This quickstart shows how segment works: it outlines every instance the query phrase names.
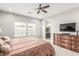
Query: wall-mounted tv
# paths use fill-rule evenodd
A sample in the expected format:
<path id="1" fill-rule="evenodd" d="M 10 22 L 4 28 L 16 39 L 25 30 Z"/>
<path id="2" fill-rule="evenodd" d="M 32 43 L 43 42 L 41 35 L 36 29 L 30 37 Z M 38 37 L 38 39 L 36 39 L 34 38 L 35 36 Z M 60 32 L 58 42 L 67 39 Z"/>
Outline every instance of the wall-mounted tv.
<path id="1" fill-rule="evenodd" d="M 76 30 L 76 23 L 68 23 L 66 24 L 60 24 L 60 31 L 72 32 L 75 32 Z"/>

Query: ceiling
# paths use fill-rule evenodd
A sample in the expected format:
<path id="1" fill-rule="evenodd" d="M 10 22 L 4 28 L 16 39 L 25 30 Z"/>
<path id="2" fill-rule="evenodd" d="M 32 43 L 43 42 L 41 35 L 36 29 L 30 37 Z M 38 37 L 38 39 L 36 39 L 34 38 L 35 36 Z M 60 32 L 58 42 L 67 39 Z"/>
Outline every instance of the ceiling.
<path id="1" fill-rule="evenodd" d="M 50 5 L 50 7 L 46 9 L 45 9 L 48 13 L 41 12 L 38 14 L 37 15 L 37 10 L 33 10 L 37 8 L 38 8 L 39 3 L 0 3 L 0 10 L 7 11 L 8 12 L 15 13 L 23 15 L 32 17 L 41 19 L 44 18 L 52 16 L 65 11 L 69 10 L 73 8 L 79 7 L 79 4 L 77 3 L 42 3 L 43 7 L 45 5 Z"/>

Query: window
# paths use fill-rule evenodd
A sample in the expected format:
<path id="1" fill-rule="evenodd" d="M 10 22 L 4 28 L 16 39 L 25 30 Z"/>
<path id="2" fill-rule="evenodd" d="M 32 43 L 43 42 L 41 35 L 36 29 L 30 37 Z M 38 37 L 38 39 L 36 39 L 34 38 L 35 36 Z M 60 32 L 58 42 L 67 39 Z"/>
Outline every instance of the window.
<path id="1" fill-rule="evenodd" d="M 19 37 L 26 36 L 26 23 L 22 22 L 15 22 L 15 37 Z"/>
<path id="2" fill-rule="evenodd" d="M 36 28 L 35 24 L 31 23 L 28 23 L 28 36 L 32 36 L 36 35 Z"/>

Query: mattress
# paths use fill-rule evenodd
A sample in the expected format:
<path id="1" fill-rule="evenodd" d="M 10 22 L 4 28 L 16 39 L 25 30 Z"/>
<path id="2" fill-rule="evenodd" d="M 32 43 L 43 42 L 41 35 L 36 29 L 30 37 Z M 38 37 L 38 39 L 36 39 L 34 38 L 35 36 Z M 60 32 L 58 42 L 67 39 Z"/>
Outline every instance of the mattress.
<path id="1" fill-rule="evenodd" d="M 55 51 L 52 45 L 48 42 L 39 38 L 29 37 L 26 37 L 22 38 L 18 38 L 12 39 L 11 46 L 11 50 L 9 54 L 6 56 L 54 56 L 55 55 Z"/>

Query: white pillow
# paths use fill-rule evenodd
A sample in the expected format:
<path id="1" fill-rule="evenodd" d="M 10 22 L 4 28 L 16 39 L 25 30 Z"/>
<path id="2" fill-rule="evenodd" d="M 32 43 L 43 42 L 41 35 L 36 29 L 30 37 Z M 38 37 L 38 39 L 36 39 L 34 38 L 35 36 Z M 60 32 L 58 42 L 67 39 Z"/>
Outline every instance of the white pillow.
<path id="1" fill-rule="evenodd" d="M 7 43 L 2 39 L 0 39 L 0 53 L 4 53 L 2 54 L 5 55 L 9 54 L 10 50 L 10 45 Z"/>
<path id="2" fill-rule="evenodd" d="M 10 50 L 10 45 L 8 45 L 7 43 L 1 47 L 1 52 L 4 54 L 2 55 L 6 55 L 9 54 Z"/>
<path id="3" fill-rule="evenodd" d="M 1 47 L 2 46 L 3 46 L 5 42 L 3 39 L 0 39 L 0 49 Z"/>
<path id="4" fill-rule="evenodd" d="M 2 36 L 1 38 L 6 42 L 7 42 L 9 45 L 11 41 L 10 37 L 6 36 Z"/>

